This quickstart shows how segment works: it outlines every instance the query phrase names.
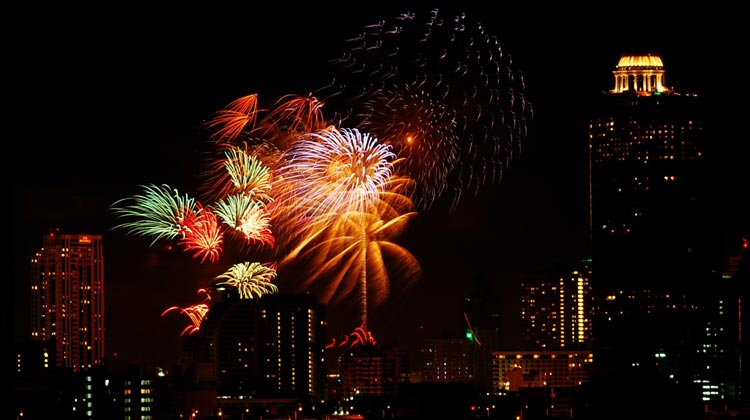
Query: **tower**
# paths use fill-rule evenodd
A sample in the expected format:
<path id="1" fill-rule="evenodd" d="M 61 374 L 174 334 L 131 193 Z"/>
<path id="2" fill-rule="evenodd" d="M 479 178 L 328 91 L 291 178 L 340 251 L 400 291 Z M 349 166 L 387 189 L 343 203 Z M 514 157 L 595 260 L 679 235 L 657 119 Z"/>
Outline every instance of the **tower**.
<path id="1" fill-rule="evenodd" d="M 699 95 L 681 92 L 667 85 L 664 65 L 659 55 L 622 55 L 614 71 L 614 88 L 594 99 L 588 111 L 589 181 L 589 213 L 592 266 L 592 289 L 595 295 L 594 352 L 597 369 L 595 391 L 617 382 L 622 388 L 663 401 L 679 401 L 670 414 L 686 416 L 699 412 L 715 395 L 701 394 L 701 389 L 712 389 L 721 379 L 703 372 L 700 367 L 719 363 L 708 356 L 698 359 L 695 354 L 702 354 L 718 340 L 707 331 L 718 331 L 727 319 L 709 318 L 709 312 L 724 313 L 723 309 L 711 311 L 724 299 L 715 287 L 721 263 L 721 238 L 711 196 L 712 158 L 707 144 L 712 140 L 705 126 L 705 102 Z M 618 396 L 594 395 L 604 406 L 615 406 L 638 396 L 624 393 Z M 638 388 L 648 382 L 653 389 Z M 623 398 L 616 403 L 609 398 Z"/>
<path id="2" fill-rule="evenodd" d="M 105 358 L 105 316 L 103 252 L 101 235 L 79 234 L 61 234 L 51 232 L 43 238 L 43 245 L 35 254 L 31 261 L 31 339 L 54 343 L 56 367 L 71 368 L 75 373 L 102 364 Z"/>
<path id="3" fill-rule="evenodd" d="M 646 285 L 650 288 L 674 290 L 701 278 L 712 269 L 719 256 L 711 254 L 717 247 L 710 236 L 708 174 L 703 102 L 698 95 L 681 93 L 666 86 L 664 66 L 660 57 L 653 55 L 634 56 L 624 55 L 614 69 L 615 87 L 596 99 L 589 110 L 589 215 L 592 253 L 597 289 Z"/>

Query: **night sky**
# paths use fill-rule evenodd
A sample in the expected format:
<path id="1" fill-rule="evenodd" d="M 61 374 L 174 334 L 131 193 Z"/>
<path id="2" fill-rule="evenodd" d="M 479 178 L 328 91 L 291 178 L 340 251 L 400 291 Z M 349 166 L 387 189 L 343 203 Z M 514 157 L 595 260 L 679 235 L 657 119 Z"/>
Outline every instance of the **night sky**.
<path id="1" fill-rule="evenodd" d="M 205 134 L 200 126 L 218 110 L 236 98 L 253 93 L 269 103 L 281 94 L 308 94 L 329 78 L 328 61 L 341 55 L 345 41 L 367 25 L 410 11 L 426 11 L 433 7 L 409 7 L 406 2 L 339 5 L 294 6 L 274 1 L 257 11 L 205 5 L 170 15 L 131 9 L 116 15 L 71 10 L 19 12 L 20 30 L 6 39 L 6 97 L 10 106 L 11 134 L 6 141 L 6 167 L 11 179 L 12 280 L 6 308 L 14 310 L 9 325 L 17 338 L 26 336 L 27 262 L 50 227 L 69 233 L 104 234 L 108 351 L 125 360 L 172 364 L 184 339 L 179 334 L 189 321 L 180 315 L 159 316 L 169 305 L 187 306 L 200 300 L 195 290 L 207 284 L 217 272 L 178 252 L 148 247 L 149 240 L 111 230 L 118 223 L 107 208 L 117 200 L 141 192 L 139 185 L 163 183 L 190 193 L 198 183 Z M 551 264 L 585 258 L 587 245 L 586 134 L 584 107 L 589 99 L 614 85 L 612 72 L 621 54 L 660 54 L 665 66 L 667 84 L 683 92 L 699 93 L 709 102 L 710 152 L 715 162 L 719 213 L 724 215 L 728 243 L 748 230 L 747 187 L 747 134 L 739 125 L 746 120 L 747 89 L 741 64 L 739 12 L 708 5 L 692 11 L 674 11 L 656 6 L 651 10 L 598 10 L 468 1 L 451 8 L 436 5 L 445 13 L 463 12 L 498 37 L 505 53 L 512 55 L 514 68 L 525 74 L 526 96 L 535 111 L 522 152 L 512 163 L 499 184 L 484 187 L 476 197 L 467 197 L 454 212 L 441 203 L 418 217 L 403 242 L 421 262 L 425 275 L 409 294 L 396 298 L 369 318 L 370 327 L 380 340 L 411 343 L 418 333 L 430 337 L 457 336 L 463 331 L 463 300 L 477 278 L 490 279 L 504 322 L 505 346 L 517 345 L 519 276 Z M 331 312 L 332 329 L 352 315 Z"/>

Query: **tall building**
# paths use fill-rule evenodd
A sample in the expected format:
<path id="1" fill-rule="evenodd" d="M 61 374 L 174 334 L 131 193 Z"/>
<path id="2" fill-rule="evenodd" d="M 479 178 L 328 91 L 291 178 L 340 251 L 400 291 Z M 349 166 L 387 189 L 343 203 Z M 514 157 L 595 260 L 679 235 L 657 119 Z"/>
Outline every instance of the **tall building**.
<path id="1" fill-rule="evenodd" d="M 592 347 L 593 297 L 591 293 L 591 266 L 589 261 L 581 261 L 573 266 L 528 278 L 521 283 L 521 347 L 526 350 L 590 349 Z"/>
<path id="2" fill-rule="evenodd" d="M 628 399 L 645 398 L 644 405 L 651 398 L 671 415 L 692 416 L 726 397 L 716 390 L 728 388 L 719 366 L 727 366 L 718 355 L 729 354 L 728 333 L 736 322 L 727 306 L 730 302 L 721 286 L 722 236 L 711 195 L 712 158 L 708 152 L 709 141 L 714 142 L 705 126 L 705 103 L 699 95 L 681 92 L 667 85 L 665 67 L 659 55 L 622 55 L 614 71 L 614 87 L 593 100 L 588 111 L 589 178 L 589 212 L 592 267 L 592 287 L 595 296 L 594 337 L 595 362 L 593 397 L 603 407 L 622 407 L 619 414 L 626 417 L 636 414 L 628 410 Z M 607 395 L 602 389 L 615 384 L 628 392 Z"/>
<path id="3" fill-rule="evenodd" d="M 47 342 L 54 346 L 55 367 L 72 369 L 75 373 L 104 363 L 105 358 L 105 322 L 104 267 L 102 241 L 101 235 L 81 234 L 62 234 L 51 232 L 43 238 L 43 245 L 35 254 L 31 261 L 31 300 L 30 305 L 31 339 Z"/>
<path id="4" fill-rule="evenodd" d="M 214 389 L 220 405 L 227 412 L 257 404 L 293 406 L 296 410 L 298 404 L 308 404 L 324 398 L 325 384 L 324 336 L 325 332 L 324 308 L 312 295 L 275 293 L 252 299 L 238 299 L 233 288 L 213 288 L 212 293 L 212 305 L 202 322 L 199 331 L 192 335 L 183 350 L 188 356 L 184 369 L 193 379 L 195 389 Z"/>
<path id="5" fill-rule="evenodd" d="M 704 131 L 704 103 L 698 95 L 682 93 L 667 86 L 664 67 L 660 57 L 653 55 L 634 56 L 626 55 L 620 59 L 614 71 L 614 88 L 595 99 L 589 111 L 589 157 L 590 227 L 593 264 L 598 290 L 637 286 L 671 290 L 691 284 L 690 280 L 704 280 L 720 258 L 715 251 L 719 246 L 712 236 L 715 219 L 710 218 L 711 201 L 708 196 L 710 176 L 706 151 L 708 139 Z"/>

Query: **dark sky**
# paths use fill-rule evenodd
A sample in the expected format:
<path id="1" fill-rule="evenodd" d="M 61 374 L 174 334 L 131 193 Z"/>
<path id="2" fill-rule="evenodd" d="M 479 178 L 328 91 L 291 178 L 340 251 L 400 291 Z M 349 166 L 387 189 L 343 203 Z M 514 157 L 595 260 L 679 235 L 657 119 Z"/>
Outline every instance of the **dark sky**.
<path id="1" fill-rule="evenodd" d="M 164 183 L 189 193 L 198 176 L 203 122 L 230 101 L 253 92 L 270 101 L 280 94 L 307 94 L 327 79 L 328 61 L 340 55 L 345 41 L 367 25 L 410 11 L 424 12 L 430 8 L 376 2 L 339 5 L 292 6 L 281 1 L 253 11 L 213 6 L 160 15 L 144 10 L 123 10 L 118 15 L 70 10 L 19 13 L 20 31 L 6 40 L 6 96 L 9 100 L 11 136 L 6 143 L 6 167 L 12 181 L 12 292 L 8 296 L 16 337 L 26 336 L 27 261 L 49 228 L 58 227 L 69 233 L 100 233 L 104 235 L 107 296 L 108 349 L 126 360 L 171 363 L 184 338 L 178 335 L 188 320 L 177 315 L 159 316 L 169 305 L 187 306 L 200 300 L 195 291 L 206 284 L 213 272 L 188 257 L 149 247 L 147 240 L 111 231 L 116 222 L 107 209 L 114 201 L 140 192 L 139 185 Z M 462 300 L 476 278 L 487 278 L 493 284 L 508 333 L 506 345 L 517 341 L 517 286 L 520 275 L 552 263 L 584 258 L 586 247 L 586 146 L 583 107 L 589 98 L 614 86 L 612 71 L 623 53 L 654 53 L 663 57 L 668 85 L 681 91 L 699 93 L 709 101 L 712 148 L 718 161 L 716 179 L 727 179 L 719 188 L 729 236 L 748 229 L 747 209 L 739 199 L 747 188 L 741 169 L 747 167 L 745 130 L 740 131 L 747 99 L 740 63 L 745 47 L 740 47 L 739 12 L 708 5 L 692 11 L 655 6 L 650 10 L 579 9 L 557 6 L 467 1 L 451 8 L 483 23 L 487 32 L 494 34 L 526 79 L 527 96 L 535 112 L 522 154 L 512 162 L 502 181 L 467 199 L 452 213 L 439 206 L 420 216 L 406 240 L 411 251 L 423 263 L 424 277 L 412 292 L 382 310 L 369 324 L 382 339 L 409 342 L 422 325 L 430 336 L 459 335 L 463 327 Z"/>

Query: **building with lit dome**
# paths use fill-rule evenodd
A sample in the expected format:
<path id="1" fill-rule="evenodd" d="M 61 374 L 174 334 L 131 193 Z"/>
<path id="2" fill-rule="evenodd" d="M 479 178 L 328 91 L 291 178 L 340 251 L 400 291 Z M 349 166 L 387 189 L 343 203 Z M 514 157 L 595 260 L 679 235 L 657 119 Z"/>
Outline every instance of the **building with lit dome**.
<path id="1" fill-rule="evenodd" d="M 663 63 L 660 57 L 655 55 L 648 54 L 646 55 L 626 55 L 621 57 L 613 73 L 615 78 L 615 86 L 609 93 L 635 92 L 639 94 L 648 95 L 658 92 L 660 93 L 669 92 L 670 90 L 665 83 L 665 72 Z"/>
<path id="2" fill-rule="evenodd" d="M 732 300 L 732 286 L 721 278 L 722 250 L 718 215 L 714 214 L 718 197 L 713 197 L 710 144 L 721 139 L 710 138 L 706 129 L 704 101 L 700 95 L 681 92 L 667 84 L 665 65 L 659 55 L 622 55 L 613 72 L 614 86 L 593 100 L 588 110 L 589 212 L 590 247 L 592 260 L 592 287 L 596 304 L 593 326 L 595 370 L 592 375 L 595 390 L 605 390 L 608 384 L 627 391 L 620 394 L 597 395 L 595 399 L 611 407 L 626 406 L 630 400 L 647 398 L 680 402 L 674 407 L 687 413 L 730 401 L 737 397 L 739 360 L 735 356 L 738 306 Z"/>

